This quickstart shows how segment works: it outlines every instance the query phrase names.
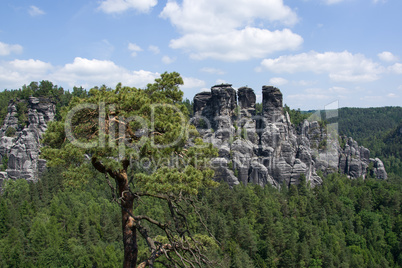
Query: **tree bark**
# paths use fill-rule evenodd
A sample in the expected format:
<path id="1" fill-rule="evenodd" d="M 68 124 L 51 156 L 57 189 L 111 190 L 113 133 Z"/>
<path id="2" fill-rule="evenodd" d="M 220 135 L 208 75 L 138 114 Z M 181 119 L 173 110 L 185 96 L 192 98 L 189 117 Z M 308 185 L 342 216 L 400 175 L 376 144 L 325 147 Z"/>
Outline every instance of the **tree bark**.
<path id="1" fill-rule="evenodd" d="M 119 194 L 121 198 L 122 225 L 123 238 L 124 252 L 124 257 L 123 268 L 135 268 L 137 262 L 138 248 L 136 234 L 136 230 L 135 221 L 133 217 L 133 208 L 134 196 L 129 190 L 128 180 L 126 171 L 119 174 L 123 177 L 118 180 Z"/>
<path id="2" fill-rule="evenodd" d="M 138 253 L 138 249 L 136 233 L 136 229 L 135 220 L 133 217 L 133 210 L 134 196 L 131 192 L 129 188 L 129 182 L 127 173 L 128 161 L 126 160 L 123 161 L 123 169 L 118 172 L 110 170 L 105 168 L 105 166 L 94 157 L 91 160 L 94 167 L 99 171 L 103 173 L 108 173 L 111 177 L 115 179 L 119 192 L 119 199 L 121 200 L 122 224 L 123 239 L 124 253 L 124 257 L 123 268 L 136 268 L 137 259 Z"/>

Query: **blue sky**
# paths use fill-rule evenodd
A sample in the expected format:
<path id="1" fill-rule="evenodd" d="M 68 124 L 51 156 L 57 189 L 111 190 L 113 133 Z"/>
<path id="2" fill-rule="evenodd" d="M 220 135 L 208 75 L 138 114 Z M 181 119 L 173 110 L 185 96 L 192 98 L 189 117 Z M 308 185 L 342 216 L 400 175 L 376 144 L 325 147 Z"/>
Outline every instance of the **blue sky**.
<path id="1" fill-rule="evenodd" d="M 88 88 L 105 84 L 113 88 L 119 81 L 128 86 L 143 87 L 165 71 L 178 71 L 184 79 L 183 89 L 186 98 L 192 99 L 197 92 L 210 89 L 214 84 L 231 83 L 235 89 L 246 85 L 253 88 L 260 101 L 262 85 L 274 85 L 281 89 L 284 96 L 284 102 L 292 108 L 311 109 L 321 109 L 328 104 L 338 100 L 340 106 L 357 107 L 400 106 L 402 101 L 402 1 L 398 0 L 170 0 L 68 0 L 64 1 L 44 0 L 1 0 L 0 5 L 0 89 L 16 89 L 33 81 L 49 80 L 67 90 L 79 85 Z"/>

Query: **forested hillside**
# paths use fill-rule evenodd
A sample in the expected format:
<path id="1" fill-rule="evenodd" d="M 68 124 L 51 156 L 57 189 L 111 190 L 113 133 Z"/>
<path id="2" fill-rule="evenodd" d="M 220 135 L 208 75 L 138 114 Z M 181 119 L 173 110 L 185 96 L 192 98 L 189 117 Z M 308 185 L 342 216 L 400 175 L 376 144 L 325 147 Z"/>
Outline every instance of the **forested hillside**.
<path id="1" fill-rule="evenodd" d="M 343 108 L 339 109 L 338 117 L 339 133 L 342 135 L 353 137 L 358 143 L 370 149 L 372 157 L 380 157 L 384 163 L 384 164 L 389 175 L 391 173 L 395 176 L 402 176 L 402 163 L 401 159 L 402 153 L 402 107 L 383 107 L 379 108 Z"/>
<path id="2" fill-rule="evenodd" d="M 225 183 L 213 184 L 197 181 L 197 171 L 178 170 L 175 174 L 167 169 L 162 172 L 144 176 L 143 187 L 148 193 L 136 191 L 133 215 L 142 215 L 143 231 L 150 236 L 148 240 L 140 239 L 143 233 L 137 233 L 138 243 L 138 263 L 146 264 L 150 253 L 149 240 L 160 241 L 156 246 L 166 251 L 154 251 L 157 257 L 153 267 L 171 267 L 168 262 L 183 267 L 178 256 L 170 253 L 169 241 L 180 241 L 176 238 L 191 236 L 195 241 L 186 245 L 199 249 L 197 257 L 204 258 L 214 267 L 402 267 L 402 217 L 401 213 L 402 191 L 401 146 L 401 107 L 386 107 L 369 109 L 341 108 L 338 116 L 340 133 L 350 136 L 372 150 L 375 156 L 383 159 L 389 175 L 389 180 L 377 180 L 373 178 L 350 180 L 345 175 L 331 174 L 323 179 L 323 184 L 311 189 L 302 175 L 300 184 L 277 189 L 267 184 L 264 188 L 252 184 L 230 187 Z M 55 143 L 55 147 L 68 149 L 57 151 L 59 157 L 37 183 L 31 184 L 24 180 L 9 180 L 5 182 L 0 199 L 0 267 L 122 267 L 124 254 L 121 205 L 125 195 L 117 196 L 119 185 L 108 175 L 87 164 L 80 166 L 89 156 L 67 145 L 62 145 L 66 137 L 47 134 L 45 138 L 47 144 Z M 179 92 L 162 90 L 155 85 L 172 86 L 162 80 L 143 91 L 118 87 L 114 90 L 103 87 L 88 92 L 81 88 L 75 88 L 70 92 L 58 87 L 47 81 L 35 82 L 18 90 L 0 92 L 0 116 L 5 115 L 8 102 L 14 98 L 25 99 L 32 95 L 50 97 L 57 101 L 58 121 L 66 115 L 62 108 L 74 101 L 98 97 L 98 90 L 112 101 L 118 101 L 118 94 L 134 92 L 142 97 L 140 105 L 145 105 L 152 95 L 162 98 Z M 80 117 L 76 121 L 84 126 L 77 133 L 86 134 L 94 129 Z M 286 106 L 287 111 L 299 122 L 307 116 Z M 172 233 L 172 237 L 166 237 L 168 224 L 173 229 L 188 228 L 182 233 Z M 179 192 L 166 186 L 178 179 Z M 57 134 L 61 124 L 53 124 L 49 133 Z M 191 102 L 186 100 L 177 103 L 191 109 Z M 166 203 L 164 192 L 168 193 L 170 201 Z M 190 196 L 185 193 L 188 188 L 193 191 Z M 146 220 L 151 219 L 160 219 L 157 223 Z M 171 201 L 186 200 L 186 204 Z M 145 146 L 144 152 L 149 153 L 150 148 Z M 170 126 L 160 124 L 161 129 Z M 191 154 L 186 148 L 183 153 Z M 201 170 L 208 175 L 209 170 Z M 176 218 L 186 218 L 182 222 Z M 141 182 L 133 188 L 142 186 Z M 170 213 L 178 209 L 179 213 Z"/>
<path id="3" fill-rule="evenodd" d="M 49 98 L 54 101 L 55 101 L 57 114 L 56 115 L 56 119 L 60 119 L 60 114 L 61 108 L 67 105 L 70 101 L 73 96 L 82 96 L 87 95 L 87 91 L 80 87 L 74 87 L 71 92 L 55 85 L 51 82 L 46 80 L 42 80 L 41 82 L 32 82 L 28 85 L 25 85 L 21 88 L 17 90 L 8 90 L 6 89 L 0 92 L 0 125 L 2 125 L 7 112 L 8 105 L 11 100 L 27 100 L 30 96 L 37 97 L 45 97 Z M 19 107 L 19 123 L 23 126 L 26 119 L 26 107 Z"/>
<path id="4" fill-rule="evenodd" d="M 270 186 L 263 187 L 251 185 L 245 186 L 240 185 L 231 189 L 223 183 L 218 188 L 201 191 L 198 197 L 201 203 L 197 204 L 208 228 L 218 242 L 210 242 L 209 257 L 225 267 L 400 267 L 402 263 L 401 245 L 402 223 L 401 209 L 402 193 L 401 180 L 383 181 L 371 179 L 365 181 L 349 179 L 334 173 L 324 180 L 323 186 L 310 189 L 301 185 L 280 191 Z M 24 180 L 8 181 L 0 202 L 0 267 L 122 267 L 123 251 L 121 240 L 120 214 L 118 205 L 112 201 L 112 195 L 102 176 L 94 175 L 87 185 L 79 189 L 66 186 L 57 169 L 49 171 L 37 184 L 29 184 Z M 164 214 L 164 207 L 157 202 L 149 205 L 137 204 L 136 213 L 150 212 L 152 216 Z M 190 224 L 196 234 L 208 234 L 199 222 L 192 218 Z M 140 256 L 146 256 L 146 244 L 140 243 Z"/>

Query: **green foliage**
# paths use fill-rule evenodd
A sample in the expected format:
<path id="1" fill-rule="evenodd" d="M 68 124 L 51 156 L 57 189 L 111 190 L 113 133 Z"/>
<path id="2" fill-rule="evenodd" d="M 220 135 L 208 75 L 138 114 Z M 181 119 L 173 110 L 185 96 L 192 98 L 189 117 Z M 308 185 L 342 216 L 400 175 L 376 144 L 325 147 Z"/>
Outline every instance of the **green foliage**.
<path id="1" fill-rule="evenodd" d="M 186 106 L 184 107 L 186 107 L 190 117 L 193 117 L 194 113 L 194 110 L 193 105 L 194 105 L 193 101 L 191 101 L 186 98 L 186 99 L 183 100 L 182 104 Z"/>
<path id="2" fill-rule="evenodd" d="M 6 136 L 9 137 L 14 137 L 16 133 L 16 129 L 13 127 L 8 127 L 5 133 Z"/>
<path id="3" fill-rule="evenodd" d="M 28 120 L 28 114 L 27 116 L 28 110 L 28 106 L 27 102 L 23 100 L 24 101 L 19 101 L 16 106 L 17 110 L 18 125 L 22 127 L 24 127 L 26 124 Z"/>
<path id="4" fill-rule="evenodd" d="M 364 110 L 346 118 L 346 124 L 342 126 L 344 115 L 340 112 L 339 125 L 341 133 L 351 136 L 361 144 L 371 149 L 374 156 L 382 156 L 389 175 L 388 181 L 375 180 L 371 178 L 351 180 L 342 175 L 333 174 L 324 179 L 324 184 L 311 190 L 303 173 L 299 179 L 300 184 L 289 187 L 284 183 L 280 191 L 268 185 L 264 189 L 257 185 L 237 185 L 231 189 L 224 182 L 216 188 L 210 188 L 212 172 L 208 169 L 206 159 L 216 154 L 216 150 L 202 142 L 191 127 L 174 148 L 153 148 L 150 140 L 144 139 L 142 144 L 134 150 L 126 149 L 134 164 L 148 157 L 152 166 L 133 165 L 129 174 L 133 191 L 146 191 L 150 194 L 169 194 L 185 198 L 184 192 L 196 196 L 201 202 L 183 205 L 183 212 L 195 207 L 205 221 L 199 221 L 194 210 L 186 216 L 194 237 L 210 259 L 225 267 L 402 267 L 402 226 L 401 205 L 402 197 L 400 121 L 393 111 L 401 111 L 395 107 Z M 123 253 L 120 207 L 113 201 L 117 184 L 112 180 L 109 187 L 105 182 L 106 178 L 91 166 L 87 157 L 96 156 L 109 168 L 119 169 L 118 142 L 110 144 L 107 132 L 105 148 L 77 148 L 66 140 L 63 120 L 50 123 L 44 141 L 48 147 L 44 152 L 51 166 L 38 183 L 30 184 L 24 180 L 5 180 L 0 198 L 0 267 L 122 267 Z M 10 100 L 43 94 L 65 101 L 72 98 L 70 106 L 60 112 L 59 116 L 64 118 L 69 110 L 77 104 L 88 102 L 96 104 L 104 100 L 106 116 L 140 116 L 150 125 L 150 104 L 161 102 L 174 105 L 185 113 L 189 104 L 182 100 L 177 87 L 181 79 L 174 74 L 164 74 L 157 82 L 142 90 L 118 85 L 113 89 L 103 87 L 92 89 L 90 93 L 76 87 L 72 93 L 62 92 L 49 82 L 33 83 L 17 91 L 0 92 L 0 116 L 5 115 L 4 110 Z M 81 141 L 89 142 L 99 139 L 98 110 L 81 110 L 73 119 L 73 134 Z M 161 107 L 161 113 L 156 115 L 155 126 L 162 137 L 154 137 L 156 144 L 163 145 L 180 135 L 181 129 L 175 122 L 180 119 L 171 108 Z M 174 222 L 164 201 L 147 196 L 136 199 L 134 215 L 147 215 L 167 223 Z M 371 131 L 376 125 L 365 125 L 376 121 L 370 114 L 378 111 L 377 117 L 382 118 L 381 111 L 386 113 L 388 122 L 381 122 L 379 129 Z M 152 237 L 165 242 L 170 241 L 162 230 L 152 230 Z M 139 258 L 144 261 L 149 253 L 145 241 L 141 240 Z M 187 137 L 200 147 L 183 149 Z M 141 127 L 132 121 L 129 125 L 133 132 Z M 145 221 L 144 225 L 149 231 L 153 226 Z M 7 164 L 7 157 L 3 156 L 3 166 Z M 217 241 L 210 236 L 204 224 Z M 371 133 L 359 135 L 363 130 Z"/>
<path id="5" fill-rule="evenodd" d="M 339 128 L 340 135 L 351 137 L 361 145 L 370 149 L 370 157 L 378 157 L 383 161 L 388 174 L 392 173 L 392 176 L 401 176 L 402 172 L 401 154 L 402 150 L 402 120 L 402 107 L 383 107 L 379 108 L 341 108 L 338 112 L 338 118 L 328 119 L 329 124 L 333 122 L 332 120 L 337 120 Z M 342 141 L 341 145 L 345 144 L 346 140 Z"/>
<path id="6" fill-rule="evenodd" d="M 120 216 L 117 205 L 110 201 L 110 192 L 104 190 L 103 177 L 97 177 L 95 172 L 91 182 L 82 189 L 66 188 L 60 175 L 60 169 L 50 169 L 37 184 L 28 184 L 26 180 L 7 181 L 4 187 L 4 192 L 0 200 L 0 267 L 121 267 L 123 256 L 122 246 L 117 241 L 121 239 Z"/>
<path id="7" fill-rule="evenodd" d="M 207 224 L 215 237 L 219 240 L 224 251 L 220 258 L 226 260 L 224 267 L 385 267 L 398 267 L 402 264 L 399 256 L 402 238 L 400 234 L 400 204 L 402 196 L 401 181 L 388 182 L 370 179 L 364 181 L 360 179 L 352 180 L 342 175 L 334 174 L 324 179 L 324 184 L 313 189 L 307 187 L 305 176 L 300 176 L 300 184 L 296 187 L 292 185 L 288 191 L 279 191 L 269 186 L 262 188 L 257 185 L 238 185 L 231 190 L 225 184 L 203 193 L 204 212 L 208 217 Z"/>
<path id="8" fill-rule="evenodd" d="M 194 134 L 194 129 L 188 126 L 188 110 L 182 100 L 183 92 L 178 89 L 183 82 L 179 74 L 175 73 L 164 73 L 144 89 L 122 86 L 119 82 L 114 89 L 104 86 L 92 88 L 86 97 L 73 97 L 69 105 L 61 113 L 61 121 L 51 122 L 43 138 L 44 147 L 41 154 L 47 161 L 48 166 L 62 168 L 62 174 L 67 184 L 76 187 L 82 187 L 89 183 L 93 176 L 92 170 L 95 169 L 108 179 L 108 175 L 114 180 L 116 192 L 119 198 L 117 202 L 121 208 L 123 224 L 124 265 L 135 265 L 137 260 L 137 252 L 126 254 L 138 245 L 132 237 L 137 228 L 147 242 L 154 240 L 147 233 L 158 233 L 158 228 L 164 231 L 171 245 L 183 245 L 174 249 L 178 259 L 183 260 L 178 251 L 196 247 L 185 238 L 184 234 L 189 233 L 186 217 L 194 217 L 194 208 L 189 205 L 200 189 L 216 186 L 216 182 L 212 181 L 213 173 L 208 164 L 211 157 L 217 156 L 217 150 L 210 144 L 206 144 Z M 170 212 L 169 216 L 157 215 L 153 218 L 149 218 L 150 211 L 145 211 L 144 215 L 135 216 L 135 199 L 143 196 L 159 199 L 170 205 L 164 209 Z M 140 261 L 151 260 L 159 250 L 152 244 L 161 245 L 162 241 L 148 243 L 151 253 L 139 249 Z M 197 262 L 198 247 L 193 254 L 186 258 L 186 262 Z M 141 219 L 149 223 L 162 222 L 151 227 L 156 230 L 146 231 L 147 224 L 142 223 Z M 79 265 L 89 265 L 90 260 L 84 258 Z"/>
<path id="9" fill-rule="evenodd" d="M 263 110 L 262 112 L 263 106 L 262 108 L 262 103 L 256 103 L 256 114 L 258 115 L 262 115 L 262 114 Z"/>
<path id="10" fill-rule="evenodd" d="M 313 114 L 309 112 L 303 112 L 299 109 L 296 110 L 292 109 L 290 109 L 285 103 L 284 107 L 284 111 L 285 113 L 288 112 L 290 119 L 291 123 L 297 127 L 298 125 L 306 119 L 307 119 Z"/>
<path id="11" fill-rule="evenodd" d="M 264 188 L 257 185 L 237 185 L 231 189 L 224 182 L 216 188 L 203 189 L 197 194 L 200 201 L 197 205 L 210 232 L 220 243 L 212 239 L 196 218 L 189 216 L 189 223 L 195 230 L 194 238 L 209 250 L 205 253 L 223 267 L 401 267 L 402 219 L 401 215 L 402 185 L 400 178 L 387 181 L 369 179 L 359 179 L 351 180 L 342 175 L 333 174 L 324 179 L 324 184 L 313 189 L 307 187 L 305 176 L 299 176 L 300 184 L 285 191 L 280 191 L 268 185 Z M 113 195 L 104 184 L 105 178 L 92 169 L 92 179 L 80 189 L 67 186 L 60 174 L 60 168 L 51 168 L 37 184 L 28 184 L 25 180 L 7 181 L 0 202 L 0 267 L 122 267 L 123 249 L 121 245 L 120 215 L 117 204 L 112 201 Z M 145 196 L 134 210 L 137 215 L 147 214 L 154 218 L 168 217 L 166 203 Z M 155 237 L 162 241 L 168 241 L 163 232 L 156 232 Z M 142 256 L 146 256 L 145 244 L 140 244 Z"/>
<path id="12" fill-rule="evenodd" d="M 8 167 L 8 163 L 9 159 L 7 154 L 3 155 L 5 156 L 2 156 L 1 170 L 6 170 Z"/>
<path id="13" fill-rule="evenodd" d="M 82 87 L 78 88 L 74 87 L 73 93 L 66 91 L 61 87 L 59 87 L 51 82 L 46 80 L 39 82 L 31 82 L 28 86 L 26 85 L 22 86 L 22 88 L 13 90 L 9 90 L 5 89 L 4 91 L 0 92 L 0 125 L 2 125 L 5 117 L 7 113 L 7 109 L 10 101 L 15 101 L 17 110 L 18 124 L 23 127 L 28 119 L 27 114 L 27 110 L 28 100 L 30 96 L 37 97 L 44 97 L 48 98 L 56 104 L 56 119 L 61 119 L 60 114 L 61 108 L 65 106 L 69 103 L 72 96 L 86 97 L 87 93 Z"/>
<path id="14" fill-rule="evenodd" d="M 247 131 L 243 126 L 241 129 L 241 138 L 246 139 L 248 139 L 247 135 Z"/>
<path id="15" fill-rule="evenodd" d="M 194 142 L 198 145 L 188 149 L 182 148 L 190 137 L 187 126 L 188 114 L 186 106 L 182 104 L 182 93 L 178 87 L 183 82 L 178 73 L 164 73 L 145 89 L 126 87 L 119 84 L 113 89 L 104 87 L 91 89 L 88 97 L 83 98 L 73 97 L 71 102 L 62 113 L 62 121 L 50 122 L 48 130 L 43 137 L 43 143 L 47 146 L 42 150 L 42 154 L 48 161 L 48 166 L 62 166 L 66 169 L 63 173 L 74 185 L 77 180 L 81 183 L 89 179 L 85 166 L 85 155 L 90 155 L 108 169 L 118 171 L 123 169 L 123 160 L 131 162 L 130 168 L 134 174 L 133 184 L 137 187 L 143 187 L 149 191 L 153 186 L 157 192 L 164 188 L 167 192 L 175 190 L 187 190 L 192 193 L 200 186 L 207 182 L 206 178 L 211 178 L 212 173 L 201 160 L 217 154 L 211 145 L 205 146 L 200 139 Z M 86 144 L 94 143 L 98 145 L 88 149 L 72 144 L 65 136 L 64 122 L 68 117 L 68 111 L 87 104 L 95 105 L 96 109 L 84 108 L 78 110 L 71 119 L 72 133 L 77 140 Z M 176 155 L 183 157 L 175 168 L 171 168 L 171 161 L 166 160 Z M 151 164 L 146 170 L 136 164 L 149 160 Z M 104 130 L 100 128 L 99 120 L 103 111 L 105 120 Z M 145 128 L 149 130 L 140 138 L 135 134 Z M 119 140 L 116 135 L 124 135 L 125 140 L 123 145 Z M 117 134 L 120 126 L 124 126 L 124 133 Z M 129 118 L 135 118 L 126 124 L 124 120 Z M 124 155 L 122 155 L 122 146 L 124 146 Z M 99 110 L 102 104 L 104 111 Z"/>

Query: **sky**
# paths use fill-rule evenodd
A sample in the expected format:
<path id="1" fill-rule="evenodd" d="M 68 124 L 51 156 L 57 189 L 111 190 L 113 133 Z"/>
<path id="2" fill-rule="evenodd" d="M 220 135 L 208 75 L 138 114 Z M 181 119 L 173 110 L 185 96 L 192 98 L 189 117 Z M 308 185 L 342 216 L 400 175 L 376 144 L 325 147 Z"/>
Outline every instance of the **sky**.
<path id="1" fill-rule="evenodd" d="M 321 109 L 334 102 L 339 103 L 339 107 L 365 107 L 402 106 L 402 0 L 67 0 L 63 1 L 45 0 L 0 0 L 0 90 L 17 89 L 33 81 L 48 80 L 67 90 L 81 86 L 87 89 L 97 86 L 106 85 L 113 88 L 119 82 L 126 86 L 143 88 L 166 71 L 180 73 L 184 81 L 183 90 L 185 98 L 192 100 L 196 93 L 207 90 L 216 84 L 231 83 L 235 89 L 245 86 L 253 88 L 260 103 L 262 85 L 274 85 L 282 91 L 285 103 L 292 108 L 306 110 Z"/>

